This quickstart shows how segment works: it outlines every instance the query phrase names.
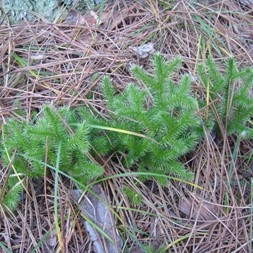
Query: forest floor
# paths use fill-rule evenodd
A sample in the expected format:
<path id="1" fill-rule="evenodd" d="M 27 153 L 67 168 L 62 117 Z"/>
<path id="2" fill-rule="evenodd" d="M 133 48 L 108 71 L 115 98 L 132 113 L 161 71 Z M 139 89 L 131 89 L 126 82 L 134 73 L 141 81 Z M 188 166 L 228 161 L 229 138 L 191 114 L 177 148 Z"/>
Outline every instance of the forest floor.
<path id="1" fill-rule="evenodd" d="M 101 114 L 105 113 L 105 103 L 101 94 L 100 82 L 103 75 L 109 75 L 118 92 L 122 91 L 129 82 L 133 82 L 129 69 L 133 64 L 137 64 L 150 71 L 152 54 L 158 52 L 168 60 L 180 55 L 183 63 L 180 72 L 192 75 L 192 88 L 197 89 L 201 85 L 196 77 L 197 65 L 205 62 L 210 54 L 221 67 L 231 55 L 241 67 L 253 67 L 253 1 L 226 0 L 222 1 L 168 1 L 158 0 L 138 1 L 126 1 L 120 0 L 81 14 L 74 10 L 70 11 L 67 16 L 52 24 L 42 18 L 32 22 L 20 22 L 12 26 L 5 19 L 0 28 L 0 61 L 0 123 L 4 124 L 10 118 L 30 120 L 33 112 L 38 112 L 45 103 L 52 104 L 58 107 L 64 105 L 68 107 L 86 106 Z M 182 158 L 186 168 L 194 173 L 193 185 L 173 179 L 166 187 L 162 187 L 153 179 L 142 183 L 133 175 L 125 177 L 113 177 L 100 183 L 108 204 L 118 215 L 115 231 L 119 232 L 124 246 L 117 252 L 157 252 L 160 245 L 165 246 L 159 251 L 180 253 L 203 252 L 252 252 L 253 237 L 252 232 L 253 206 L 253 140 L 243 140 L 236 144 L 236 138 L 225 139 L 213 137 L 210 132 L 191 153 Z M 54 187 L 54 172 L 41 179 L 24 179 L 23 183 L 30 196 L 24 191 L 19 205 L 11 215 L 1 207 L 0 212 L 0 252 L 86 252 L 94 252 L 94 245 L 84 224 L 84 220 L 70 193 L 74 186 L 68 179 L 60 176 L 58 186 L 58 212 L 60 223 L 60 235 L 55 232 Z M 129 172 L 118 162 L 108 160 L 105 167 L 105 177 Z M 130 187 L 141 195 L 142 202 L 138 206 L 131 203 L 122 190 L 124 186 Z M 0 163 L 1 169 L 0 193 L 2 191 L 9 168 Z"/>

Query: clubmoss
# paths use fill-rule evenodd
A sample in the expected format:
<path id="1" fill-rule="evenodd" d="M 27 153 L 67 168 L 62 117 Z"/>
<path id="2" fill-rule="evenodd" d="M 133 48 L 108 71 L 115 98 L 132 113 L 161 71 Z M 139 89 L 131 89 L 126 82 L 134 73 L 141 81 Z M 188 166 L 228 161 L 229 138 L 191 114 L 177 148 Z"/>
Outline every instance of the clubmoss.
<path id="1" fill-rule="evenodd" d="M 87 183 L 103 174 L 103 168 L 95 162 L 97 155 L 104 157 L 112 157 L 116 154 L 124 154 L 124 165 L 129 168 L 140 172 L 151 173 L 148 178 L 155 176 L 163 184 L 169 183 L 164 178 L 159 176 L 168 174 L 187 179 L 192 178 L 193 174 L 185 169 L 180 157 L 193 149 L 199 139 L 196 129 L 200 126 L 200 121 L 196 114 L 196 100 L 191 94 L 190 78 L 186 76 L 182 77 L 178 84 L 174 83 L 170 77 L 180 66 L 180 59 L 176 58 L 170 62 L 165 62 L 161 55 L 156 55 L 153 59 L 153 73 L 149 74 L 140 67 L 134 66 L 131 71 L 140 84 L 129 84 L 123 93 L 116 95 L 109 78 L 104 78 L 102 83 L 104 96 L 106 100 L 108 111 L 107 119 L 92 114 L 90 110 L 82 106 L 74 109 L 46 107 L 30 122 L 20 122 L 10 119 L 3 128 L 3 136 L 2 141 L 3 145 L 2 159 L 5 166 L 10 165 L 10 158 L 15 154 L 12 160 L 12 164 L 18 174 L 23 178 L 24 176 L 34 178 L 44 176 L 46 167 L 53 169 L 58 158 L 58 150 L 60 145 L 60 170 L 82 184 Z M 16 182 L 10 184 L 4 195 L 6 204 L 12 209 L 16 205 L 10 204 L 7 197 L 13 195 L 8 195 L 11 190 L 18 195 L 18 191 L 14 187 L 19 181 L 13 170 L 9 176 L 16 178 Z M 136 205 L 139 201 L 139 196 L 126 190 L 125 191 Z"/>
<path id="2" fill-rule="evenodd" d="M 210 112 L 206 121 L 198 116 L 197 100 L 191 92 L 191 81 L 189 76 L 185 75 L 176 84 L 170 76 L 177 71 L 180 65 L 180 57 L 167 62 L 159 54 L 153 57 L 153 70 L 150 74 L 137 65 L 132 68 L 132 73 L 139 84 L 129 84 L 123 92 L 117 94 L 107 76 L 102 82 L 103 93 L 108 111 L 107 119 L 99 115 L 95 115 L 83 105 L 74 109 L 46 107 L 30 122 L 20 122 L 10 119 L 3 128 L 2 149 L 2 158 L 4 166 L 9 166 L 11 161 L 17 172 L 10 171 L 3 197 L 3 206 L 8 206 L 11 210 L 15 206 L 10 199 L 18 199 L 20 187 L 17 175 L 31 177 L 43 177 L 46 167 L 53 169 L 58 158 L 58 147 L 61 146 L 60 161 L 60 170 L 83 184 L 103 175 L 103 167 L 95 162 L 98 157 L 113 158 L 114 154 L 123 155 L 122 164 L 132 170 L 136 170 L 150 176 L 141 179 L 155 177 L 161 184 L 168 184 L 163 176 L 169 174 L 186 180 L 193 178 L 193 173 L 186 170 L 180 158 L 194 148 L 203 135 L 202 124 L 215 126 L 218 117 L 228 136 L 234 134 L 248 138 L 253 137 L 252 122 L 253 103 L 251 94 L 253 78 L 252 68 L 238 70 L 233 58 L 228 60 L 225 73 L 221 74 L 212 59 L 207 60 L 207 68 L 199 66 L 199 75 L 203 84 L 210 93 L 210 102 L 217 101 L 215 105 Z M 124 192 L 135 205 L 139 203 L 140 197 L 125 187 Z M 204 106 L 205 101 L 198 102 Z"/>

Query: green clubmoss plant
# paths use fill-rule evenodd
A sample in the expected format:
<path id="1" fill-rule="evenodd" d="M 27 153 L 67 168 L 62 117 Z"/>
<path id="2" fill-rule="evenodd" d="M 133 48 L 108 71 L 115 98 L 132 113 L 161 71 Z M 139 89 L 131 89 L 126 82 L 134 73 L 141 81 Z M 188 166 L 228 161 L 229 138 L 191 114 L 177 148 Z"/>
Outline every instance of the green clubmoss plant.
<path id="1" fill-rule="evenodd" d="M 200 65 L 198 69 L 198 73 L 202 83 L 204 85 L 207 96 L 206 107 L 206 121 L 207 125 L 214 125 L 216 132 L 225 132 L 227 136 L 234 134 L 244 138 L 253 138 L 253 124 L 252 120 L 253 116 L 253 68 L 244 68 L 239 70 L 233 58 L 229 58 L 225 66 L 225 70 L 222 72 L 220 71 L 212 58 L 208 58 L 205 65 Z M 203 101 L 202 104 L 204 106 Z"/>
<path id="2" fill-rule="evenodd" d="M 6 183 L 1 190 L 1 194 L 0 205 L 4 210 L 9 210 L 7 211 L 12 212 L 16 207 L 20 199 L 20 195 L 22 191 L 22 184 L 17 178 L 15 174 L 13 174 L 9 176 L 7 181 L 6 182 Z"/>
<path id="3" fill-rule="evenodd" d="M 70 110 L 63 108 L 56 110 L 55 108 L 46 106 L 36 118 L 31 122 L 20 122 L 13 120 L 9 120 L 7 125 L 4 125 L 2 130 L 5 136 L 2 141 L 3 146 L 2 157 L 3 163 L 10 168 L 15 169 L 10 171 L 7 182 L 1 196 L 1 203 L 13 210 L 17 201 L 22 185 L 20 181 L 24 176 L 31 178 L 43 177 L 46 168 L 45 163 L 55 168 L 57 157 L 57 149 L 61 143 L 61 150 L 60 169 L 83 184 L 86 183 L 103 174 L 103 168 L 89 159 L 87 155 L 90 147 L 89 138 L 89 126 L 84 119 L 79 119 L 76 110 Z"/>
<path id="4" fill-rule="evenodd" d="M 116 93 L 112 85 L 107 77 L 103 79 L 103 89 L 109 112 L 110 119 L 106 122 L 107 125 L 118 129 L 122 129 L 144 134 L 147 138 L 141 138 L 131 135 L 122 135 L 112 132 L 108 133 L 113 149 L 125 153 L 126 164 L 130 167 L 137 163 L 138 170 L 142 172 L 149 172 L 161 174 L 170 174 L 178 176 L 182 178 L 191 178 L 192 174 L 186 170 L 183 164 L 179 159 L 188 152 L 193 149 L 200 137 L 198 130 L 200 126 L 200 119 L 196 116 L 197 108 L 197 102 L 191 93 L 190 77 L 187 75 L 183 75 L 177 84 L 169 77 L 180 67 L 180 58 L 176 58 L 170 62 L 166 62 L 158 53 L 153 59 L 153 72 L 150 74 L 137 65 L 132 68 L 132 73 L 139 83 L 137 85 L 132 83 L 128 85 L 124 91 L 119 94 Z"/>
<path id="5" fill-rule="evenodd" d="M 180 67 L 180 59 L 176 58 L 170 62 L 166 62 L 158 53 L 153 59 L 153 72 L 150 74 L 137 65 L 132 68 L 132 73 L 139 83 L 135 84 L 130 83 L 123 92 L 117 95 L 108 77 L 104 78 L 102 83 L 104 96 L 107 104 L 108 114 L 106 119 L 92 113 L 88 108 L 82 107 L 69 110 L 65 107 L 58 109 L 48 106 L 44 107 L 40 113 L 30 123 L 11 120 L 3 127 L 4 137 L 2 141 L 5 150 L 2 154 L 3 163 L 7 166 L 11 163 L 16 172 L 11 170 L 10 175 L 20 174 L 20 176 L 35 177 L 43 176 L 46 168 L 45 163 L 55 168 L 57 157 L 57 150 L 61 143 L 61 157 L 59 166 L 62 171 L 84 184 L 103 174 L 103 168 L 95 163 L 92 158 L 108 156 L 112 157 L 116 153 L 122 155 L 126 167 L 143 172 L 161 174 L 170 174 L 185 179 L 192 179 L 192 173 L 186 170 L 179 158 L 194 148 L 200 137 L 199 133 L 200 121 L 196 114 L 197 108 L 197 100 L 192 96 L 189 76 L 183 75 L 177 85 L 170 76 Z M 10 180 L 10 189 L 15 185 Z M 168 182 L 163 180 L 159 177 L 161 183 Z M 16 175 L 16 184 L 19 180 Z M 7 192 L 1 196 L 7 196 Z"/>
<path id="6" fill-rule="evenodd" d="M 145 250 L 146 253 L 162 253 L 167 252 L 166 247 L 166 245 L 162 244 L 158 247 L 160 248 L 155 248 L 151 245 L 152 246 L 144 246 Z"/>
<path id="7" fill-rule="evenodd" d="M 28 123 L 11 120 L 3 127 L 7 137 L 4 141 L 4 144 L 7 148 L 8 153 L 12 154 L 14 150 L 18 150 L 13 160 L 12 164 L 18 172 L 29 177 L 39 177 L 44 175 L 45 166 L 40 161 L 55 167 L 57 153 L 57 149 L 60 143 L 62 144 L 60 166 L 62 171 L 66 172 L 75 179 L 79 180 L 83 183 L 89 181 L 103 173 L 103 168 L 91 161 L 86 155 L 88 152 L 90 147 L 89 138 L 89 126 L 85 119 L 78 120 L 77 115 L 75 110 L 69 110 L 65 107 L 58 110 L 48 106 L 43 109 L 40 116 L 34 122 Z M 5 164 L 10 163 L 5 151 L 3 152 L 3 160 Z"/>
<path id="8" fill-rule="evenodd" d="M 133 206 L 137 206 L 141 204 L 142 202 L 142 198 L 140 194 L 128 187 L 123 187 L 122 192 L 126 195 Z"/>

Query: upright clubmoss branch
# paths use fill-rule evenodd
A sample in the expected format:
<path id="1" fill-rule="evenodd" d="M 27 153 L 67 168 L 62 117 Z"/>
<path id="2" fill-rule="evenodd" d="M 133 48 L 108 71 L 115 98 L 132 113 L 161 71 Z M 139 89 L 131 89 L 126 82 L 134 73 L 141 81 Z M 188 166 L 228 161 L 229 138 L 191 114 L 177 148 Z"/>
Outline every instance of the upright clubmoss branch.
<path id="1" fill-rule="evenodd" d="M 210 114 L 207 119 L 207 123 L 210 125 L 215 124 L 216 131 L 220 132 L 225 131 L 227 136 L 234 134 L 239 135 L 245 138 L 253 138 L 253 126 L 251 120 L 253 116 L 253 94 L 252 90 L 253 80 L 253 68 L 246 68 L 239 70 L 233 58 L 229 58 L 226 64 L 224 73 L 218 70 L 218 67 L 212 58 L 208 58 L 205 65 L 199 65 L 198 71 L 201 81 L 205 88 L 208 89 L 210 96 Z"/>

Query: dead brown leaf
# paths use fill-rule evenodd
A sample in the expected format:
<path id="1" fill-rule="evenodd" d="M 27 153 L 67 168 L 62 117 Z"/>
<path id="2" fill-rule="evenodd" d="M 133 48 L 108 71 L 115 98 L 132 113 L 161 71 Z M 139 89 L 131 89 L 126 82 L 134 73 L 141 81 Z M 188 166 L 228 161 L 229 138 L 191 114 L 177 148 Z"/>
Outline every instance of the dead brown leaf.
<path id="1" fill-rule="evenodd" d="M 178 207 L 180 211 L 186 215 L 186 216 L 194 219 L 203 220 L 213 220 L 217 214 L 218 209 L 217 206 L 211 204 L 206 202 L 206 201 L 197 196 L 194 196 L 194 198 L 183 198 Z"/>
<path id="2" fill-rule="evenodd" d="M 86 228 L 89 233 L 92 240 L 94 244 L 94 248 L 95 252 L 100 253 L 105 252 L 114 253 L 118 253 L 122 247 L 123 243 L 120 237 L 116 228 L 116 222 L 114 216 L 111 212 L 109 208 L 106 204 L 106 198 L 104 193 L 102 189 L 99 185 L 95 185 L 92 187 L 92 191 L 95 195 L 91 194 L 91 193 L 86 196 L 81 197 L 81 190 L 73 190 L 72 195 L 77 203 L 79 209 L 83 215 L 83 217 L 88 217 L 88 220 L 91 220 L 92 222 L 85 221 Z M 94 224 L 114 241 L 114 244 L 103 237 L 92 223 Z M 81 201 L 78 200 L 81 198 Z"/>
<path id="3" fill-rule="evenodd" d="M 93 11 L 92 10 L 87 12 L 85 15 L 82 15 L 73 9 L 69 11 L 65 19 L 64 23 L 67 24 L 80 26 L 85 25 L 85 26 L 95 28 L 96 25 L 98 21 L 98 17 L 96 13 Z"/>

